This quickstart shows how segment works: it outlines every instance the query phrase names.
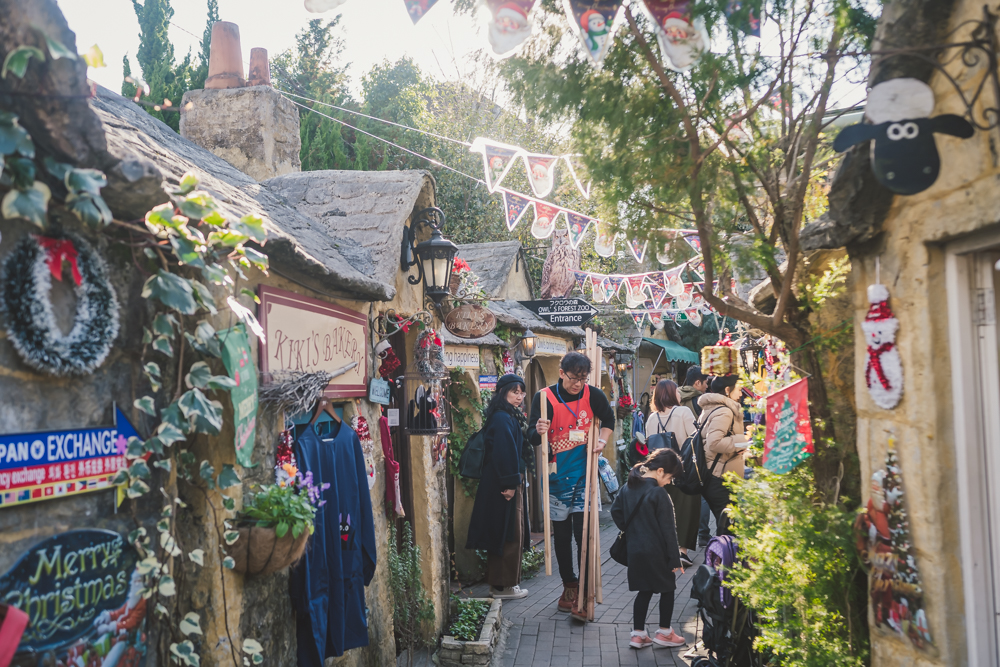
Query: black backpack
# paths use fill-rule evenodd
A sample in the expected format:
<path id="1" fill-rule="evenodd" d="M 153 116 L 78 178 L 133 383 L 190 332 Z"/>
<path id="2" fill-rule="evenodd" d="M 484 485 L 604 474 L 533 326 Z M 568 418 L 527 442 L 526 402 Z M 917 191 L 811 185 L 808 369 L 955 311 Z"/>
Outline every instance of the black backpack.
<path id="1" fill-rule="evenodd" d="M 486 440 L 485 433 L 486 429 L 485 426 L 470 436 L 467 442 L 459 462 L 459 471 L 461 476 L 472 479 L 481 479 L 486 453 Z"/>
<path id="2" fill-rule="evenodd" d="M 671 431 L 667 430 L 663 430 L 669 421 L 672 409 L 665 424 L 660 422 L 659 417 L 657 417 L 658 429 L 656 433 L 646 435 L 646 443 L 650 453 L 657 449 L 665 448 L 669 448 L 680 454 L 680 451 L 675 434 Z"/>
<path id="3" fill-rule="evenodd" d="M 717 455 L 709 468 L 707 460 L 702 432 L 709 419 L 715 410 L 705 416 L 704 420 L 698 425 L 695 433 L 685 440 L 679 451 L 684 471 L 673 479 L 673 484 L 684 493 L 688 495 L 701 495 L 707 481 L 712 475 L 722 455 Z"/>

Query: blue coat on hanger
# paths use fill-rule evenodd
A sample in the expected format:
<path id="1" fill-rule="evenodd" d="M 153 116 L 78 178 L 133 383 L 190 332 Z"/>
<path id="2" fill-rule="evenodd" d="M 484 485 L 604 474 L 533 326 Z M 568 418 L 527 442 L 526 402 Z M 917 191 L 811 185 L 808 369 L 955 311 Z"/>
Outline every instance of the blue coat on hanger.
<path id="1" fill-rule="evenodd" d="M 325 658 L 341 656 L 346 650 L 369 645 L 364 588 L 370 583 L 375 571 L 376 551 L 372 510 L 362 449 L 356 433 L 346 424 L 334 425 L 332 435 L 321 438 L 313 426 L 307 427 L 297 440 L 294 449 L 299 467 L 303 472 L 312 472 L 315 485 L 329 483 L 331 487 L 321 494 L 326 503 L 317 511 L 314 534 L 303 557 L 292 571 L 290 584 L 292 601 L 297 614 L 298 667 L 322 667 Z"/>

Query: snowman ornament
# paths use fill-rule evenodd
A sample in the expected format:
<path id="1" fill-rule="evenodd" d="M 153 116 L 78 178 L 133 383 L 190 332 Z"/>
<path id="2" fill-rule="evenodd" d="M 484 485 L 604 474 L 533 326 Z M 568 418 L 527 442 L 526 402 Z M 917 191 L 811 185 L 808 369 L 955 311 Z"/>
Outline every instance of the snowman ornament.
<path id="1" fill-rule="evenodd" d="M 888 305 L 889 293 L 885 285 L 873 284 L 868 287 L 868 299 L 871 305 L 862 326 L 866 341 L 867 355 L 865 378 L 871 397 L 878 406 L 885 409 L 891 409 L 897 406 L 901 399 L 903 390 L 903 374 L 900 355 L 896 346 L 896 336 L 899 326 L 899 322 Z"/>

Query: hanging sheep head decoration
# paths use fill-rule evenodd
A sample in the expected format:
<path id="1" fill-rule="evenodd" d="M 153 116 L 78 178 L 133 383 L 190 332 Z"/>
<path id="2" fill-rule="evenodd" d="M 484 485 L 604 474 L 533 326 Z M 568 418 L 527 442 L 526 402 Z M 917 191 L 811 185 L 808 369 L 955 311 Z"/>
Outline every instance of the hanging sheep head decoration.
<path id="1" fill-rule="evenodd" d="M 834 140 L 833 147 L 835 151 L 842 152 L 864 141 L 872 141 L 871 156 L 872 169 L 878 181 L 896 194 L 913 195 L 929 188 L 936 180 L 940 171 L 940 159 L 933 134 L 940 133 L 966 139 L 973 135 L 975 129 L 965 118 L 954 114 L 945 114 L 929 118 L 935 103 L 933 90 L 925 83 L 914 78 L 899 78 L 886 81 L 873 87 L 868 96 L 864 115 L 871 124 L 862 123 L 845 127 Z"/>

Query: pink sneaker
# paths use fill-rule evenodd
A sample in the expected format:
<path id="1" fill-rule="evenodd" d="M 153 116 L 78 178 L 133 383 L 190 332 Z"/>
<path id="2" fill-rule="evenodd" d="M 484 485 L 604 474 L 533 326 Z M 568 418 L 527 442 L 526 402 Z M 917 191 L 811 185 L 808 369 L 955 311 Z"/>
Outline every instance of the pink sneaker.
<path id="1" fill-rule="evenodd" d="M 663 647 L 678 647 L 686 645 L 686 640 L 671 629 L 669 631 L 669 635 L 666 631 L 659 629 L 651 640 L 651 642 Z"/>
<path id="2" fill-rule="evenodd" d="M 630 648 L 641 649 L 647 647 L 652 646 L 653 642 L 646 632 L 632 631 L 629 644 Z"/>

